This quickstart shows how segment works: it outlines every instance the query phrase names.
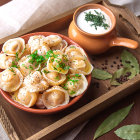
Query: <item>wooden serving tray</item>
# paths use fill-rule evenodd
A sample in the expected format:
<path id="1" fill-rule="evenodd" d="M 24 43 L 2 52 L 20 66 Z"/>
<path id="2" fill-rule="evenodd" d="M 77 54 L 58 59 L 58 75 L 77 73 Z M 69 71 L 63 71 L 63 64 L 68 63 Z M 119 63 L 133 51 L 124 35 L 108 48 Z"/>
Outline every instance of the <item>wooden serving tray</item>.
<path id="1" fill-rule="evenodd" d="M 108 107 L 119 100 L 132 93 L 139 88 L 140 80 L 140 75 L 138 75 L 132 79 L 117 87 L 111 87 L 110 91 L 108 90 L 109 84 L 109 80 L 100 81 L 93 79 L 91 84 L 88 90 L 82 98 L 82 99 L 75 104 L 69 108 L 63 111 L 56 114 L 50 115 L 43 115 L 31 114 L 18 109 L 14 107 L 7 102 L 6 102 L 4 98 L 0 95 L 0 120 L 10 139 L 15 140 L 39 140 L 37 139 L 51 140 L 55 138 L 61 134 L 67 131 L 86 120 L 90 118 L 104 109 Z M 93 2 L 102 4 L 113 11 L 117 19 L 117 30 L 119 35 L 136 40 L 140 43 L 140 28 L 139 26 L 140 22 L 138 18 L 133 15 L 129 10 L 123 7 L 111 5 L 107 0 L 103 1 L 99 0 Z M 75 9 L 72 10 L 54 18 L 41 24 L 31 28 L 15 34 L 4 39 L 0 40 L 2 44 L 7 39 L 22 35 L 28 32 L 36 32 L 45 31 L 58 32 L 62 34 L 67 35 L 67 29 L 72 18 L 73 13 Z M 117 70 L 118 65 L 120 65 L 120 54 L 124 48 L 118 46 L 113 48 L 106 53 L 99 56 L 91 56 L 92 62 L 97 68 L 102 68 L 106 66 L 108 71 L 112 73 Z M 140 47 L 136 50 L 130 50 L 137 58 L 140 63 Z M 107 62 L 108 65 L 102 66 Z M 98 82 L 100 85 L 94 84 Z M 113 64 L 115 60 L 116 64 Z M 109 66 L 113 65 L 113 67 Z"/>

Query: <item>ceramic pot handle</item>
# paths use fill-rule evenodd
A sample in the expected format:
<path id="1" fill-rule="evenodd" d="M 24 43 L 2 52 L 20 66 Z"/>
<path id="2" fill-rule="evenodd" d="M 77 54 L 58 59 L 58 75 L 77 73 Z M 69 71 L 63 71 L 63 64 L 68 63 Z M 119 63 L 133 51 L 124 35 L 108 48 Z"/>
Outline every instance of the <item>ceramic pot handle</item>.
<path id="1" fill-rule="evenodd" d="M 127 38 L 115 37 L 117 38 L 112 39 L 111 43 L 110 41 L 110 46 L 121 46 L 133 49 L 136 49 L 138 46 L 138 42 Z"/>

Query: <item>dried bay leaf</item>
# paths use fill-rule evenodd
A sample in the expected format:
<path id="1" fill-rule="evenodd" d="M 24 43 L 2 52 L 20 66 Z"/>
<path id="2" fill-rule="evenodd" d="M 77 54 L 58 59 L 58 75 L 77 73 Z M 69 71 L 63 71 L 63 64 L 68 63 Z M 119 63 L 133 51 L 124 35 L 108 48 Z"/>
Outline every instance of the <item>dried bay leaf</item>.
<path id="1" fill-rule="evenodd" d="M 116 79 L 121 77 L 122 76 L 126 75 L 128 72 L 131 72 L 131 75 L 128 77 L 126 78 L 131 79 L 136 76 L 136 70 L 133 68 L 122 68 L 118 70 L 112 75 L 112 77 L 111 82 L 110 80 L 111 85 L 119 85 L 122 83 L 119 83 Z"/>
<path id="2" fill-rule="evenodd" d="M 124 50 L 121 55 L 121 57 L 122 63 L 124 67 L 133 68 L 131 67 L 135 68 L 136 72 L 136 74 L 139 74 L 140 70 L 138 61 L 134 55 L 126 50 Z"/>
<path id="3" fill-rule="evenodd" d="M 128 106 L 119 110 L 118 111 L 113 113 L 103 121 L 103 122 L 97 129 L 94 136 L 94 140 L 99 137 L 108 132 L 117 126 L 121 121 L 125 119 L 126 115 L 127 116 L 133 105 L 134 104 L 132 104 Z"/>
<path id="4" fill-rule="evenodd" d="M 92 77 L 93 77 L 100 80 L 105 80 L 113 78 L 112 77 L 112 75 L 106 71 L 100 69 L 94 68 L 92 72 Z"/>
<path id="5" fill-rule="evenodd" d="M 130 125 L 127 125 L 120 128 L 115 131 L 115 134 L 119 137 L 123 139 L 132 140 L 140 140 L 140 125 L 134 124 Z"/>

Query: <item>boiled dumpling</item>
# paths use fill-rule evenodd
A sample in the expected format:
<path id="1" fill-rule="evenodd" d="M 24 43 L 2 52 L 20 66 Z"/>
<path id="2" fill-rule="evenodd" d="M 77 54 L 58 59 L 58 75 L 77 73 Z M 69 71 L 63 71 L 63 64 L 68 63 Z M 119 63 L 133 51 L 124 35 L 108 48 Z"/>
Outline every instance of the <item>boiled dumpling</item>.
<path id="1" fill-rule="evenodd" d="M 43 102 L 42 95 L 44 94 L 39 94 L 35 105 L 38 107 L 36 108 L 44 109 L 45 107 L 44 103 Z"/>
<path id="2" fill-rule="evenodd" d="M 80 73 L 86 75 L 90 74 L 92 72 L 93 68 L 93 67 L 89 61 L 86 54 L 83 49 L 74 45 L 71 45 L 67 47 L 65 51 L 65 54 L 68 56 L 70 69 L 71 73 Z"/>
<path id="3" fill-rule="evenodd" d="M 47 62 L 47 69 L 50 71 L 58 72 L 63 74 L 67 74 L 69 69 L 68 63 L 68 59 L 66 55 L 64 55 L 62 51 L 58 50 L 54 50 L 56 51 L 52 51 L 51 54 L 52 54 L 51 57 L 50 56 Z"/>
<path id="4" fill-rule="evenodd" d="M 28 41 L 28 45 L 29 45 L 31 49 L 31 53 L 35 53 L 33 52 L 38 51 L 38 55 L 45 55 L 48 50 L 50 50 L 49 45 L 48 47 L 47 41 L 45 37 L 46 36 L 40 35 L 34 35 L 36 36 L 31 36 Z"/>
<path id="5" fill-rule="evenodd" d="M 65 51 L 65 54 L 67 54 L 69 58 L 76 56 L 80 56 L 87 57 L 87 56 L 83 49 L 79 47 L 78 47 L 75 45 L 71 45 L 67 47 Z"/>
<path id="6" fill-rule="evenodd" d="M 25 77 L 24 82 L 23 82 L 26 87 L 28 88 L 29 92 L 37 92 L 46 90 L 49 86 L 48 82 L 43 78 L 42 74 L 38 71 L 33 71 L 33 72 L 29 74 L 29 75 Z"/>
<path id="7" fill-rule="evenodd" d="M 43 98 L 43 102 L 46 107 L 46 108 L 50 109 L 65 105 L 69 103 L 69 96 L 66 90 L 65 90 L 59 86 L 55 86 L 49 89 L 44 92 L 42 98 Z"/>
<path id="8" fill-rule="evenodd" d="M 27 55 L 23 57 L 19 60 L 18 65 L 19 65 L 19 69 L 24 77 L 28 75 L 34 70 L 38 70 L 40 67 L 40 65 L 36 66 L 34 62 L 32 65 L 32 62 L 31 64 L 29 60 L 31 59 L 30 56 L 31 55 Z"/>
<path id="9" fill-rule="evenodd" d="M 12 66 L 12 62 L 15 62 L 15 57 L 9 56 L 3 53 L 0 53 L 0 69 L 4 69 L 8 68 Z"/>
<path id="10" fill-rule="evenodd" d="M 24 39 L 20 38 L 13 38 L 15 39 L 11 39 L 5 42 L 2 48 L 2 51 L 6 54 L 10 56 L 14 56 L 18 55 L 19 58 L 23 53 L 24 48 L 25 50 L 25 43 Z"/>
<path id="11" fill-rule="evenodd" d="M 42 72 L 43 76 L 51 86 L 57 86 L 61 84 L 65 81 L 66 77 L 65 75 L 57 72 L 48 71 L 47 68 L 43 68 L 45 69 L 42 69 Z"/>
<path id="12" fill-rule="evenodd" d="M 68 45 L 68 43 L 64 40 L 62 40 L 61 43 L 60 43 L 56 46 L 50 48 L 53 50 L 62 50 L 60 51 L 64 52 Z"/>
<path id="13" fill-rule="evenodd" d="M 16 68 L 9 68 L 5 70 L 0 73 L 0 88 L 5 91 L 8 92 L 13 92 L 17 90 L 21 85 L 23 82 L 23 77 L 20 71 Z"/>
<path id="14" fill-rule="evenodd" d="M 29 92 L 27 88 L 25 87 L 20 88 L 18 91 L 16 91 L 12 97 L 15 101 L 27 107 L 30 107 L 34 106 L 37 100 L 38 94 L 38 92 Z"/>
<path id="15" fill-rule="evenodd" d="M 69 64 L 71 73 L 80 73 L 86 75 L 90 74 L 92 72 L 93 68 L 93 67 L 89 61 L 88 58 L 81 56 L 76 56 L 72 57 L 69 61 Z"/>
<path id="16" fill-rule="evenodd" d="M 60 36 L 56 35 L 50 35 L 46 37 L 46 41 L 49 46 L 49 47 L 53 47 L 59 45 L 61 43 L 62 39 Z"/>
<path id="17" fill-rule="evenodd" d="M 63 86 L 63 88 L 67 90 L 69 95 L 69 96 L 73 97 L 77 96 L 81 94 L 87 89 L 88 83 L 86 77 L 82 74 L 71 74 L 67 76 L 67 79 Z"/>
<path id="18" fill-rule="evenodd" d="M 31 49 L 27 43 L 25 46 L 25 50 L 24 48 L 23 53 L 21 57 L 21 58 L 27 55 L 31 54 Z"/>

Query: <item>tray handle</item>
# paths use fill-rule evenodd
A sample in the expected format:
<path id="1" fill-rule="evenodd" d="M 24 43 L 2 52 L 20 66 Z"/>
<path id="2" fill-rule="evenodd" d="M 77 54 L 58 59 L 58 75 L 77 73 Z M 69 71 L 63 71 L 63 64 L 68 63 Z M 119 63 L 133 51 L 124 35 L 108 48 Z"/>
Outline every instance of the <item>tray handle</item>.
<path id="1" fill-rule="evenodd" d="M 10 140 L 20 140 L 18 136 L 11 123 L 7 116 L 7 115 L 3 107 L 1 105 L 0 107 L 0 122 L 2 125 L 8 136 Z"/>

